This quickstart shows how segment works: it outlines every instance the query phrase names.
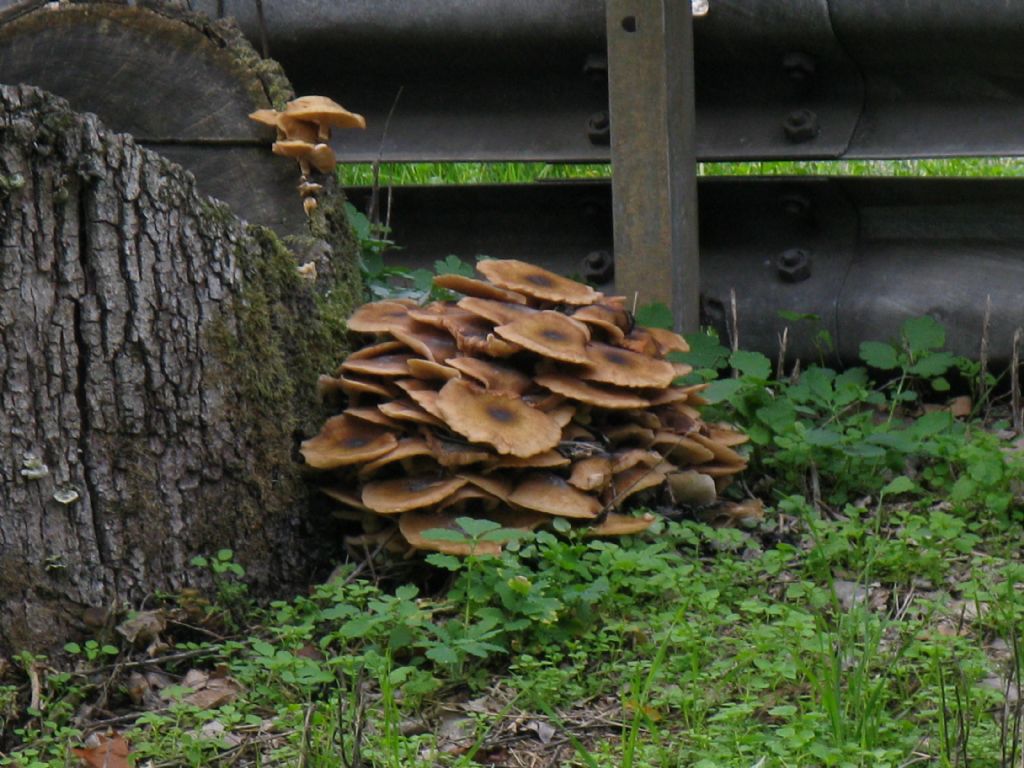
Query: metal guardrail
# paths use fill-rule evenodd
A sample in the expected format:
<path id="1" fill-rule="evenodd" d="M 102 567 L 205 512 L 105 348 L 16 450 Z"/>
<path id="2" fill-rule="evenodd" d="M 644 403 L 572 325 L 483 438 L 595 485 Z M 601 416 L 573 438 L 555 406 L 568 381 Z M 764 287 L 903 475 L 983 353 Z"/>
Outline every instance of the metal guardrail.
<path id="1" fill-rule="evenodd" d="M 698 154 L 702 160 L 742 160 L 766 158 L 879 158 L 1024 154 L 1024 44 L 1024 3 L 997 0 L 710 0 L 708 14 L 693 21 Z M 605 162 L 608 158 L 605 0 L 434 0 L 410 3 L 399 0 L 191 0 L 190 5 L 211 15 L 234 16 L 258 47 L 265 39 L 269 53 L 281 62 L 299 91 L 323 93 L 365 114 L 374 129 L 359 137 L 345 136 L 338 150 L 344 161 L 372 161 L 381 149 L 385 160 L 532 160 Z M 401 96 L 382 145 L 380 130 L 400 90 Z"/>
<path id="2" fill-rule="evenodd" d="M 987 299 L 991 300 L 991 359 L 1008 361 L 1014 329 L 1024 322 L 1024 182 L 1017 180 L 702 177 L 699 181 L 700 217 L 701 315 L 724 332 L 729 329 L 731 293 L 736 295 L 741 345 L 774 354 L 782 328 L 789 327 L 789 358 L 854 364 L 861 340 L 897 338 L 903 320 L 928 313 L 945 324 L 950 349 L 972 357 L 978 354 Z M 470 262 L 477 255 L 538 260 L 563 273 L 583 276 L 606 291 L 614 288 L 611 185 L 605 181 L 537 183 L 533 185 L 396 187 L 391 191 L 393 238 L 404 246 L 391 257 L 409 266 L 424 266 L 453 253 Z M 786 322 L 779 311 L 815 314 L 820 321 Z M 371 190 L 358 188 L 349 194 L 357 207 L 365 204 Z M 816 333 L 827 330 L 835 349 L 819 348 Z"/>
<path id="3" fill-rule="evenodd" d="M 735 292 L 744 346 L 773 352 L 782 309 L 815 314 L 834 340 L 839 361 L 854 360 L 859 339 L 891 337 L 904 317 L 927 312 L 945 320 L 956 351 L 974 353 L 987 299 L 992 299 L 992 357 L 1008 359 L 1012 329 L 1024 324 L 1024 180 L 978 181 L 835 179 L 705 179 L 699 183 L 699 213 L 694 175 L 697 159 L 796 159 L 1024 154 L 1024 2 L 993 0 L 710 0 L 708 15 L 690 21 L 685 0 L 435 0 L 413 3 L 391 0 L 187 0 L 191 9 L 237 18 L 253 43 L 279 60 L 298 91 L 324 93 L 367 115 L 371 130 L 338 136 L 340 160 L 526 160 L 613 161 L 615 185 L 592 183 L 394 190 L 393 236 L 404 248 L 397 258 L 428 260 L 450 253 L 524 257 L 590 278 L 619 292 L 672 301 L 679 317 L 726 325 L 731 292 Z M 286 168 L 267 155 L 264 141 L 242 117 L 222 131 L 187 137 L 162 116 L 166 89 L 187 89 L 170 66 L 181 47 L 153 38 L 152 66 L 125 85 L 161 108 L 124 117 L 125 101 L 107 87 L 128 77 L 108 45 L 111 32 L 95 2 L 45 3 L 40 0 L 0 0 L 0 19 L 27 14 L 2 31 L 21 46 L 0 47 L 0 76 L 39 77 L 82 109 L 90 109 L 195 169 L 203 188 L 219 193 L 258 220 L 296 227 L 277 214 Z M 74 66 L 50 67 L 49 51 L 61 44 L 41 10 L 86 9 L 64 19 L 92 19 L 61 55 Z M 803 359 L 817 353 L 804 326 L 791 330 L 790 350 Z M 161 0 L 105 0 L 139 12 Z M 274 165 L 255 174 L 251 154 Z M 189 48 L 194 67 L 206 61 Z"/>

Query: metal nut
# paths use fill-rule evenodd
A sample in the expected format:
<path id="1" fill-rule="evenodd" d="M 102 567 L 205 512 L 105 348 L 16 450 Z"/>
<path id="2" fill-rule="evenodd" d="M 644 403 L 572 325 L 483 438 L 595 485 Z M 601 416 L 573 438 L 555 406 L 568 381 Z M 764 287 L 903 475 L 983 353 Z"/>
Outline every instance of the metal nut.
<path id="1" fill-rule="evenodd" d="M 820 133 L 820 128 L 817 115 L 814 111 L 806 109 L 792 111 L 783 121 L 783 128 L 788 140 L 794 143 L 802 143 L 814 139 Z"/>
<path id="2" fill-rule="evenodd" d="M 610 145 L 610 117 L 607 111 L 594 112 L 588 119 L 586 129 L 587 135 L 592 144 L 599 145 Z"/>
<path id="3" fill-rule="evenodd" d="M 608 63 L 606 54 L 591 53 L 587 55 L 583 67 L 583 75 L 590 81 L 599 86 L 607 86 L 608 78 Z"/>
<path id="4" fill-rule="evenodd" d="M 590 252 L 584 257 L 581 267 L 582 277 L 588 282 L 599 284 L 610 282 L 614 276 L 614 259 L 609 251 L 600 250 Z"/>
<path id="5" fill-rule="evenodd" d="M 811 203 L 809 199 L 806 195 L 799 193 L 792 193 L 782 196 L 780 202 L 782 209 L 786 214 L 795 218 L 804 218 L 810 213 Z"/>
<path id="6" fill-rule="evenodd" d="M 811 256 L 810 251 L 800 248 L 794 248 L 783 251 L 776 259 L 776 266 L 779 277 L 786 282 L 794 283 L 803 281 L 809 278 L 811 274 Z"/>
<path id="7" fill-rule="evenodd" d="M 816 72 L 816 63 L 814 58 L 808 54 L 801 52 L 790 52 L 783 57 L 782 64 L 782 69 L 790 80 L 800 83 L 805 82 L 813 77 Z"/>

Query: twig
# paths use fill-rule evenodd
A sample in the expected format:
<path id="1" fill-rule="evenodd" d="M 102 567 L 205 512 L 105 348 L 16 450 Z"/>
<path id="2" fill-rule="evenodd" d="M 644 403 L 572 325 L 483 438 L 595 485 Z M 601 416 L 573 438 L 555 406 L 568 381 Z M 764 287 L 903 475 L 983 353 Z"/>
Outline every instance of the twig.
<path id="1" fill-rule="evenodd" d="M 297 764 L 297 768 L 306 768 L 309 752 L 311 727 L 313 715 L 316 710 L 316 702 L 311 702 L 307 707 L 303 726 L 299 758 Z"/>
<path id="2" fill-rule="evenodd" d="M 820 476 L 816 464 L 812 459 L 809 471 L 810 477 L 811 495 L 812 507 L 820 513 L 821 505 Z"/>
<path id="3" fill-rule="evenodd" d="M 122 669 L 129 669 L 154 665 L 159 665 L 192 658 L 198 656 L 215 654 L 217 649 L 206 648 L 186 651 L 178 653 L 136 661 L 120 662 L 91 669 L 87 671 L 73 673 L 77 676 L 90 676 L 98 673 Z"/>
<path id="4" fill-rule="evenodd" d="M 736 294 L 734 288 L 730 288 L 730 313 L 731 323 L 728 329 L 730 338 L 730 346 L 733 353 L 739 350 L 739 339 L 738 312 Z M 739 371 L 733 368 L 732 375 L 733 378 L 739 378 Z"/>
<path id="5" fill-rule="evenodd" d="M 986 296 L 986 307 L 984 315 L 979 356 L 979 380 L 978 384 L 979 402 L 987 406 L 988 384 L 987 377 L 989 358 L 991 311 L 991 295 Z"/>
<path id="6" fill-rule="evenodd" d="M 40 666 L 33 662 L 28 668 L 27 673 L 30 681 L 31 693 L 29 707 L 37 712 L 41 711 L 42 705 L 42 686 L 39 672 Z"/>
<path id="7" fill-rule="evenodd" d="M 368 555 L 368 559 L 362 560 L 353 571 L 345 580 L 342 584 L 348 585 L 359 575 L 364 568 L 370 567 L 372 576 L 376 579 L 372 566 L 372 562 L 368 567 L 368 561 L 375 559 L 382 552 L 385 547 L 397 533 L 397 529 L 392 531 L 391 535 L 382 541 L 373 552 L 370 556 L 367 549 L 364 545 L 364 553 Z"/>
<path id="8" fill-rule="evenodd" d="M 788 333 L 789 329 L 787 325 L 779 336 L 779 349 L 776 370 L 776 378 L 781 381 L 784 375 L 785 365 L 785 361 L 788 345 Z"/>
<path id="9" fill-rule="evenodd" d="M 379 194 L 380 190 L 379 177 L 380 166 L 382 161 L 384 146 L 392 118 L 396 110 L 400 98 L 405 86 L 400 86 L 396 94 L 386 118 L 381 134 L 377 155 L 372 164 L 372 185 L 370 202 L 367 217 L 375 228 L 379 225 Z"/>
<path id="10" fill-rule="evenodd" d="M 1019 434 L 1024 431 L 1024 410 L 1022 410 L 1022 398 L 1020 374 L 1020 358 L 1022 338 L 1024 334 L 1024 329 L 1018 327 L 1013 334 L 1011 369 L 1011 397 L 1012 423 L 1014 431 Z"/>
<path id="11" fill-rule="evenodd" d="M 264 59 L 270 57 L 266 22 L 264 12 L 263 4 L 262 0 L 254 0 L 257 14 L 260 34 L 261 54 Z"/>

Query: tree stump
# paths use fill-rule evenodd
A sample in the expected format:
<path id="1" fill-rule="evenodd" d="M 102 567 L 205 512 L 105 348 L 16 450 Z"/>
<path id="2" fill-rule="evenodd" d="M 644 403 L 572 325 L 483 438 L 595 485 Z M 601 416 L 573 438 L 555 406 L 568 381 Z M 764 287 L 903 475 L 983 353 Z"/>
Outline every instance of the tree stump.
<path id="1" fill-rule="evenodd" d="M 323 417 L 315 393 L 317 375 L 334 367 L 343 354 L 344 320 L 361 293 L 353 246 L 338 198 L 324 195 L 311 223 L 316 236 L 295 242 L 306 254 L 298 258 L 271 230 L 239 222 L 223 204 L 198 194 L 192 175 L 124 135 L 107 131 L 92 114 L 76 115 L 63 100 L 27 86 L 0 86 L 0 649 L 52 649 L 84 630 L 83 618 L 134 603 L 157 590 L 177 591 L 195 577 L 189 558 L 230 546 L 258 589 L 280 589 L 302 582 L 330 538 L 310 522 L 295 446 L 299 435 L 315 433 Z M 316 278 L 300 275 L 297 265 L 310 258 L 316 265 Z"/>

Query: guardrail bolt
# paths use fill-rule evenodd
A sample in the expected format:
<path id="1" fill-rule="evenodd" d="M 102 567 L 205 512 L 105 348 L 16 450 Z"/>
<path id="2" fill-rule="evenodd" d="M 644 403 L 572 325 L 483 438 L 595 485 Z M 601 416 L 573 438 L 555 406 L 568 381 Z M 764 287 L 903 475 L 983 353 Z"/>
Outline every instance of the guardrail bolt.
<path id="1" fill-rule="evenodd" d="M 806 109 L 792 111 L 783 121 L 783 128 L 788 140 L 794 143 L 803 143 L 813 139 L 820 133 L 820 128 L 817 115 L 814 111 Z"/>
<path id="2" fill-rule="evenodd" d="M 606 87 L 608 82 L 608 71 L 607 54 L 602 54 L 593 53 L 586 56 L 583 68 L 583 75 L 590 81 L 596 85 Z"/>
<path id="3" fill-rule="evenodd" d="M 614 276 L 614 260 L 610 252 L 605 250 L 590 251 L 583 259 L 581 270 L 583 279 L 593 283 L 602 284 L 611 281 Z"/>
<path id="4" fill-rule="evenodd" d="M 810 251 L 800 248 L 784 250 L 776 259 L 777 272 L 782 280 L 793 283 L 804 281 L 809 278 L 811 274 Z"/>
<path id="5" fill-rule="evenodd" d="M 610 145 L 610 120 L 608 111 L 600 111 L 592 114 L 587 121 L 587 135 L 590 141 L 596 145 Z"/>
<path id="6" fill-rule="evenodd" d="M 791 193 L 783 196 L 780 201 L 782 209 L 786 214 L 795 218 L 805 218 L 810 212 L 811 204 L 810 200 L 806 195 L 798 193 Z"/>
<path id="7" fill-rule="evenodd" d="M 790 52 L 783 57 L 782 64 L 783 71 L 791 81 L 798 83 L 802 83 L 811 79 L 816 74 L 816 63 L 814 57 L 802 52 Z"/>

